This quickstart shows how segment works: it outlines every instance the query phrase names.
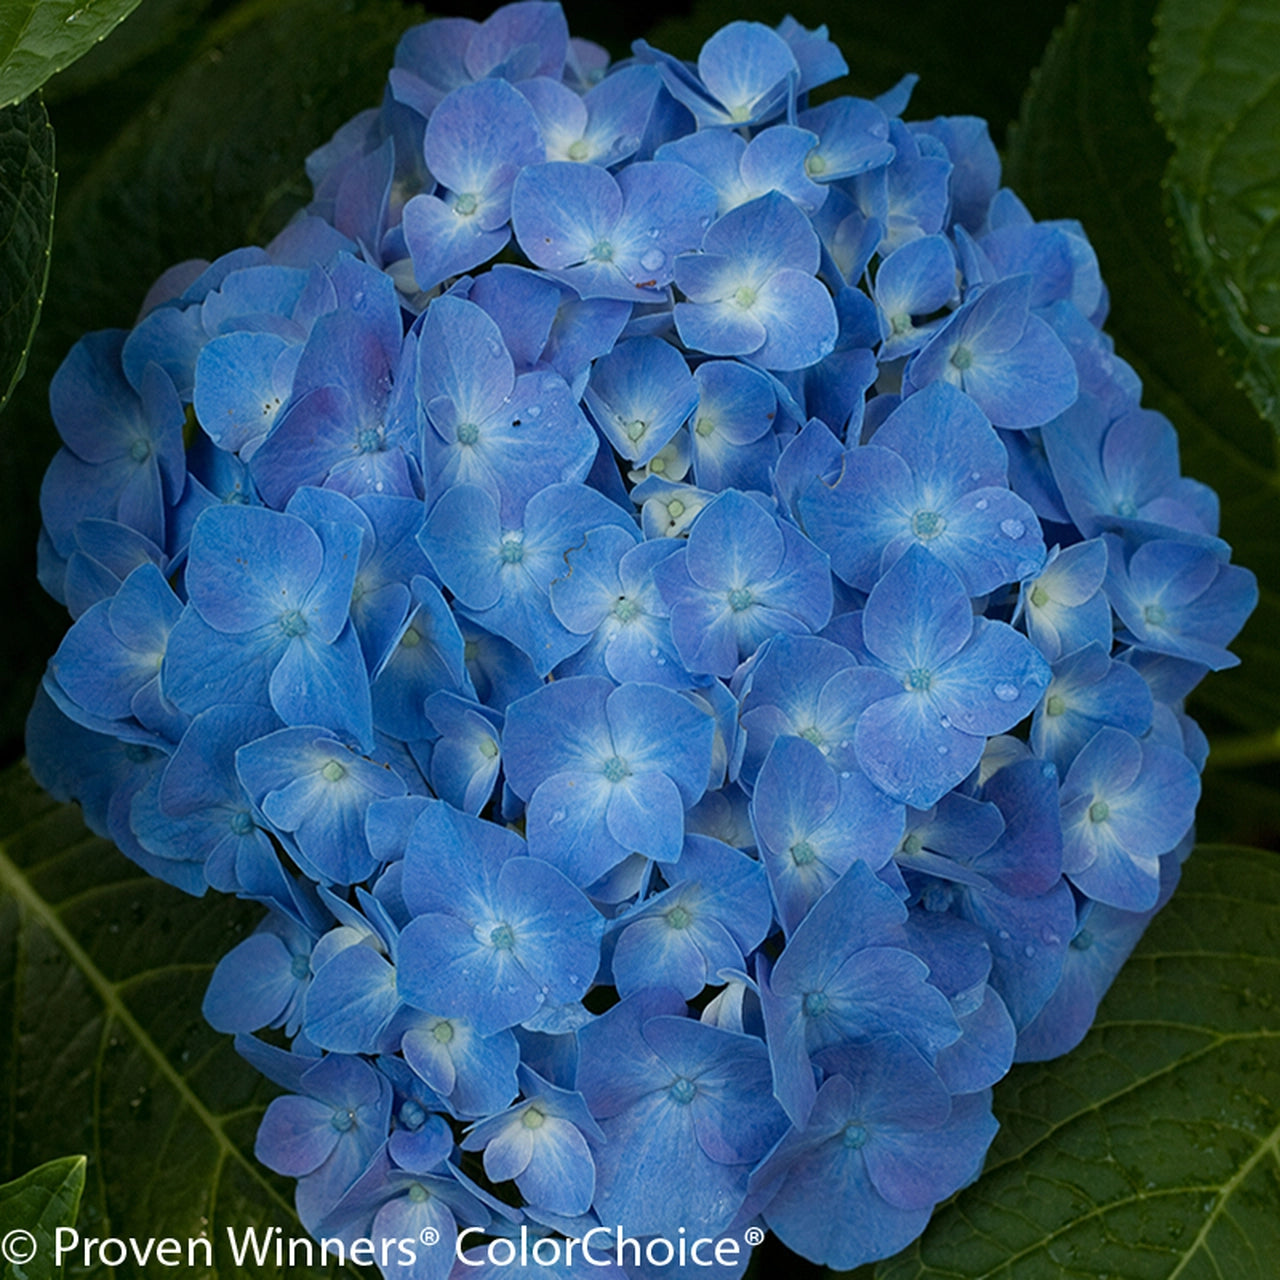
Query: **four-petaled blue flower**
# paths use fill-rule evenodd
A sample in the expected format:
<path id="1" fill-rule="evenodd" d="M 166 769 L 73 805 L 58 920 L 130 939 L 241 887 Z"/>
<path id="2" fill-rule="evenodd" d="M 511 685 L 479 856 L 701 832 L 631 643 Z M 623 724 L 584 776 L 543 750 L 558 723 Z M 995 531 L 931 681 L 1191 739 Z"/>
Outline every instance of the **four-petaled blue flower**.
<path id="1" fill-rule="evenodd" d="M 858 721 L 853 738 L 858 759 L 872 780 L 890 795 L 918 808 L 929 807 L 970 773 L 981 757 L 988 737 L 1005 732 L 1023 719 L 1039 700 L 1051 677 L 1048 665 L 1027 639 L 1004 623 L 973 616 L 968 595 L 955 574 L 923 547 L 911 546 L 875 586 L 860 620 L 868 660 L 897 678 L 898 691 L 867 706 Z"/>
<path id="2" fill-rule="evenodd" d="M 699 513 L 684 549 L 654 566 L 655 579 L 671 612 L 672 634 L 681 657 L 689 671 L 727 677 L 769 637 L 779 633 L 815 633 L 829 620 L 832 604 L 832 586 L 826 556 L 796 530 L 746 494 L 729 489 Z"/>
<path id="3" fill-rule="evenodd" d="M 616 686 L 606 679 L 581 675 L 547 685 L 508 707 L 504 746 L 508 784 L 528 804 L 527 833 L 532 854 L 556 864 L 577 884 L 588 886 L 635 851 L 666 862 L 680 857 L 684 831 L 684 813 L 706 791 L 711 767 L 714 727 L 711 718 L 691 701 L 665 688 L 632 683 Z"/>

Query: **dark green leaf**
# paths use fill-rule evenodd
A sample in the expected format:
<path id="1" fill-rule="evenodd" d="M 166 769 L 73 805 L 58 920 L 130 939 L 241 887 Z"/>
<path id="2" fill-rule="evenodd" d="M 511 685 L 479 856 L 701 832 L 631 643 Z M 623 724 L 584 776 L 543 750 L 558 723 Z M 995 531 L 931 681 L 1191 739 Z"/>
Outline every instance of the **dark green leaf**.
<path id="1" fill-rule="evenodd" d="M 0 106 L 7 106 L 22 99 L 38 88 L 51 76 L 73 62 L 106 36 L 137 7 L 139 0 L 7 0 L 0 8 Z"/>
<path id="2" fill-rule="evenodd" d="M 1107 1276 L 1125 1280 L 1274 1279 L 1280 1243 L 1280 861 L 1265 851 L 1202 846 L 1186 866 L 1182 885 L 1149 929 L 1105 1000 L 1093 1029 L 1080 1047 L 1060 1062 L 1016 1068 L 995 1092 L 1002 1125 L 980 1180 L 940 1211 L 918 1244 L 877 1270 L 879 1280 L 986 1277 L 1025 1280 Z"/>
<path id="3" fill-rule="evenodd" d="M 1146 49 L 1151 38 L 1153 0 L 1087 0 L 1074 11 L 1047 54 L 1012 137 L 1005 178 L 1040 218 L 1079 217 L 1096 248 L 1114 305 L 1107 327 L 1145 382 L 1144 402 L 1166 413 L 1179 429 L 1184 472 L 1212 485 L 1222 498 L 1222 534 L 1235 546 L 1235 559 L 1258 573 L 1263 596 L 1258 611 L 1233 647 L 1243 666 L 1205 681 L 1192 706 L 1217 740 L 1237 734 L 1271 734 L 1280 723 L 1280 649 L 1273 643 L 1280 625 L 1280 487 L 1276 437 L 1238 387 L 1178 274 L 1158 190 L 1170 148 L 1150 108 Z M 1218 809 L 1222 822 L 1209 829 L 1214 838 L 1244 839 L 1250 813 Z"/>
<path id="4" fill-rule="evenodd" d="M 0 409 L 4 406 L 25 369 L 30 344 L 38 322 L 48 275 L 56 186 L 53 133 L 38 93 L 23 102 L 0 111 Z"/>
<path id="5" fill-rule="evenodd" d="M 213 1239 L 216 1269 L 196 1267 L 183 1274 L 258 1277 L 262 1270 L 236 1268 L 228 1251 L 226 1228 L 281 1228 L 286 1238 L 304 1236 L 292 1208 L 292 1185 L 259 1165 L 252 1152 L 256 1124 L 271 1087 L 235 1054 L 229 1038 L 208 1028 L 199 1010 L 213 964 L 251 928 L 261 909 L 221 896 L 195 900 L 146 875 L 82 826 L 76 808 L 54 804 L 18 765 L 0 777 L 0 1083 L 0 1177 L 24 1169 L 60 1150 L 90 1151 L 80 1235 Z M 116 1274 L 143 1275 L 127 1265 Z"/>
<path id="6" fill-rule="evenodd" d="M 84 1186 L 86 1161 L 84 1156 L 70 1156 L 49 1161 L 19 1178 L 0 1187 L 0 1279 L 5 1280 L 47 1280 L 59 1272 L 54 1263 L 53 1247 L 57 1228 L 71 1226 L 75 1223 Z"/>
<path id="7" fill-rule="evenodd" d="M 1153 62 L 1156 104 L 1175 149 L 1166 176 L 1180 251 L 1220 343 L 1225 347 L 1260 411 L 1280 429 L 1280 10 L 1268 0 L 1162 0 Z"/>
<path id="8" fill-rule="evenodd" d="M 75 188 L 64 193 L 55 234 L 48 298 L 29 364 L 30 373 L 0 422 L 0 579 L 11 585 L 10 607 L 29 625 L 0 629 L 0 667 L 9 677 L 0 693 L 0 741 L 15 744 L 36 683 L 67 619 L 33 583 L 39 476 L 58 445 L 46 404 L 49 379 L 72 343 L 89 329 L 131 325 L 150 282 L 171 264 L 192 257 L 210 258 L 242 244 L 266 241 L 309 197 L 304 158 L 356 111 L 378 104 L 397 38 L 414 17 L 392 0 L 255 0 L 238 6 L 210 29 L 197 54 L 124 128 Z"/>
<path id="9" fill-rule="evenodd" d="M 688 19 L 673 19 L 659 24 L 648 38 L 653 44 L 680 57 L 695 58 L 703 42 L 719 27 L 741 17 L 775 24 L 789 13 L 809 28 L 826 24 L 851 70 L 840 91 L 874 97 L 911 71 L 921 76 L 910 111 L 911 116 L 974 114 L 988 119 L 998 141 L 1017 111 L 1028 77 L 1065 8 L 1064 0 L 1029 3 L 1024 0 L 990 0 L 982 4 L 960 6 L 953 0 L 917 0 L 910 4 L 833 4 L 826 0 L 774 0 L 745 7 L 730 0 L 700 0 Z"/>

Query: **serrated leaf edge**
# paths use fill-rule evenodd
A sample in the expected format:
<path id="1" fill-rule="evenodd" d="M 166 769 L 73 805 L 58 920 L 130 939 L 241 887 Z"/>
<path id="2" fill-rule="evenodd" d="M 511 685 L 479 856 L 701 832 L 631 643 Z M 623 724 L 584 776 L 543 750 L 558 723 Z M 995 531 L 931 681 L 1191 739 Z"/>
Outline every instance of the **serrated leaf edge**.
<path id="1" fill-rule="evenodd" d="M 0 413 L 25 374 L 28 359 L 42 312 L 48 285 L 52 253 L 52 242 L 57 199 L 58 176 L 54 132 L 38 88 L 33 95 L 39 99 L 45 132 L 49 137 L 50 168 L 49 173 L 52 185 L 50 193 L 49 209 L 43 256 L 43 267 L 31 323 L 24 342 L 21 354 L 7 387 L 0 391 Z M 26 172 L 25 166 L 19 181 L 25 180 Z"/>
<path id="2" fill-rule="evenodd" d="M 71 65 L 118 28 L 120 24 L 135 12 L 142 0 L 134 0 L 127 9 L 88 46 L 64 61 L 49 58 L 46 63 L 50 68 L 47 74 L 35 84 L 31 84 L 24 90 L 0 102 L 0 109 L 16 104 L 40 89 L 51 77 Z M 0 74 L 14 49 L 18 48 L 30 25 L 30 16 L 21 35 L 5 56 L 0 66 Z M 30 14 L 34 15 L 36 7 L 33 3 Z"/>

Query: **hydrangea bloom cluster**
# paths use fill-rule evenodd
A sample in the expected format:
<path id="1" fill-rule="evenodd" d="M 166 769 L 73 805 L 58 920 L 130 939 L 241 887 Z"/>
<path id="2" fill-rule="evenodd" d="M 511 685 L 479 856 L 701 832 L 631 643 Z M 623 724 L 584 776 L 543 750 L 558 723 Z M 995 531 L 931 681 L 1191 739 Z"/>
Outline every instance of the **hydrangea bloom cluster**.
<path id="1" fill-rule="evenodd" d="M 935 1204 L 977 1176 L 994 1130 L 990 1090 L 1013 1063 L 1070 1049 L 1187 854 L 1206 745 L 1182 700 L 1208 670 L 1222 668 L 1257 590 L 1218 537 L 1215 494 L 1180 473 L 1176 436 L 1101 330 L 1107 295 L 1079 224 L 1035 221 L 1007 188 L 983 121 L 965 117 L 906 123 L 910 78 L 874 101 L 809 96 L 847 68 L 823 29 L 731 22 L 688 65 L 640 41 L 623 64 L 569 35 L 559 6 L 528 0 L 477 21 L 433 20 L 403 36 L 381 108 L 362 112 L 308 159 L 314 202 L 270 244 L 172 268 L 153 288 L 132 331 L 92 333 L 73 348 L 50 391 L 62 445 L 42 488 L 41 581 L 73 616 L 28 723 L 33 770 L 144 869 L 196 895 L 210 887 L 266 904 L 267 918 L 217 966 L 204 1011 L 284 1093 L 265 1112 L 257 1155 L 296 1182 L 301 1221 L 323 1238 L 581 1237 L 597 1226 L 637 1239 L 732 1238 L 763 1225 L 800 1255 L 842 1269 L 896 1252 L 921 1232 Z M 386 1273 L 442 1280 L 454 1264 L 449 1248 L 382 1256 Z M 639 1245 L 610 1261 L 632 1278 L 675 1273 Z M 737 1277 L 750 1251 L 735 1244 L 712 1269 Z"/>

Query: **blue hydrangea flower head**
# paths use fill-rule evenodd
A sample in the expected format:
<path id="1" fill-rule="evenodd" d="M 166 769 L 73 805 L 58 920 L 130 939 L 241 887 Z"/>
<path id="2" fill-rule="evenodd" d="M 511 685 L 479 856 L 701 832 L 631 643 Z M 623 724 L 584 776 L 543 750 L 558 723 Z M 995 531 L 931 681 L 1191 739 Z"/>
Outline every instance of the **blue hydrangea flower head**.
<path id="1" fill-rule="evenodd" d="M 82 337 L 52 381 L 49 406 L 62 443 L 42 485 L 38 578 L 70 614 L 27 724 L 32 772 L 139 867 L 190 894 L 235 893 L 268 911 L 213 971 L 204 1013 L 283 1094 L 265 1111 L 255 1150 L 267 1166 L 293 1179 L 303 1226 L 348 1246 L 482 1231 L 498 1252 L 528 1242 L 538 1272 L 573 1280 L 564 1242 L 617 1223 L 636 1246 L 723 1237 L 740 1251 L 715 1272 L 741 1277 L 758 1228 L 822 1267 L 857 1268 L 908 1245 L 937 1205 L 977 1175 L 995 1127 L 989 1097 L 1013 1063 L 1068 1051 L 1189 854 L 1208 741 L 1185 708 L 1199 680 L 1238 661 L 1230 648 L 1259 593 L 1220 535 L 1216 494 L 1182 472 L 1174 424 L 1142 404 L 1142 384 L 1103 329 L 1108 295 L 1083 226 L 1037 220 L 1007 188 L 986 123 L 971 116 L 909 119 L 914 75 L 874 99 L 809 96 L 848 69 L 824 28 L 733 20 L 686 63 L 640 40 L 625 61 L 572 36 L 558 3 L 517 0 L 483 20 L 436 18 L 403 34 L 383 94 L 305 160 L 314 198 L 272 242 L 173 267 L 149 291 L 135 326 Z M 407 1272 L 420 1280 L 501 1273 L 496 1260 L 424 1248 Z M 658 1280 L 667 1269 L 639 1255 L 603 1269 Z"/>

